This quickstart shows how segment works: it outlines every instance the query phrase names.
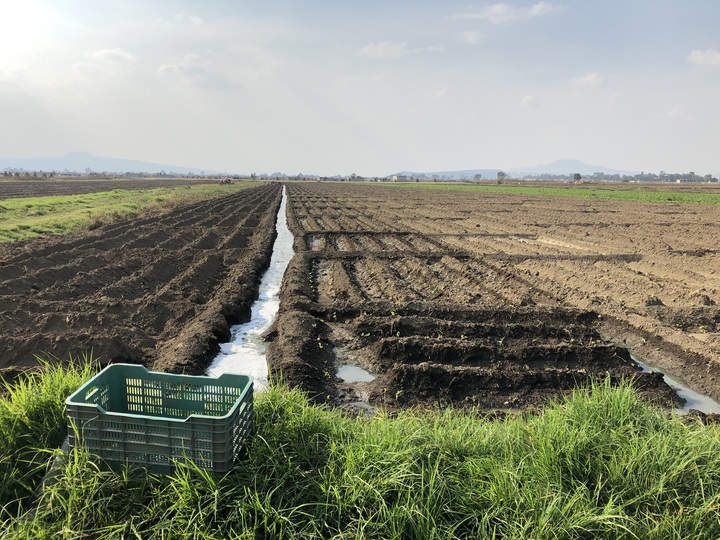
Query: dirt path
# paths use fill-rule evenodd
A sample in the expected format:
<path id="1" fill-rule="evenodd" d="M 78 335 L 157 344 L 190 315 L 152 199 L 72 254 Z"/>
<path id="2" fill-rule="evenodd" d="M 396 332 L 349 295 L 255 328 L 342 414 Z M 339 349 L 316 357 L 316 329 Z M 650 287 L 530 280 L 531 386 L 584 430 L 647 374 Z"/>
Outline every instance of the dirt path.
<path id="1" fill-rule="evenodd" d="M 117 223 L 80 236 L 56 238 L 13 246 L 0 252 L 0 369 L 25 369 L 37 364 L 34 354 L 62 358 L 90 351 L 102 362 L 117 361 L 139 362 L 158 369 L 176 372 L 202 373 L 206 364 L 217 351 L 217 342 L 229 340 L 229 326 L 249 317 L 250 306 L 256 295 L 261 272 L 268 264 L 275 233 L 274 221 L 282 194 L 280 186 L 265 185 L 236 192 L 229 196 L 181 207 L 165 214 Z"/>
<path id="2" fill-rule="evenodd" d="M 272 372 L 312 392 L 318 400 L 342 403 L 361 401 L 398 407 L 432 403 L 472 404 L 490 408 L 532 407 L 591 378 L 634 376 L 649 397 L 666 403 L 674 398 L 658 374 L 638 373 L 629 353 L 720 400 L 720 266 L 720 208 L 708 205 L 651 204 L 507 194 L 405 189 L 369 185 L 289 183 L 288 217 L 297 255 L 286 272 L 276 336 L 267 353 Z M 379 376 L 372 382 L 348 384 L 334 377 L 339 363 L 352 362 Z"/>

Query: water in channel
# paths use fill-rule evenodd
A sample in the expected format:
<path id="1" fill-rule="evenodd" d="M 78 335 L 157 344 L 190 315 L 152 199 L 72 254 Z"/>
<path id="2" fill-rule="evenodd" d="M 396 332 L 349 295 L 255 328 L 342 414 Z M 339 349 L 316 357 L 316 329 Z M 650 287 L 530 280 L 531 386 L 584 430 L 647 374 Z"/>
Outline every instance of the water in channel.
<path id="1" fill-rule="evenodd" d="M 220 345 L 221 351 L 213 360 L 207 371 L 208 375 L 216 377 L 224 373 L 238 373 L 252 376 L 254 380 L 254 391 L 263 390 L 268 387 L 268 371 L 265 353 L 266 345 L 261 336 L 273 323 L 279 308 L 279 293 L 284 273 L 293 255 L 293 236 L 287 226 L 286 213 L 287 194 L 285 187 L 276 222 L 277 237 L 274 244 L 270 264 L 261 280 L 258 299 L 252 304 L 250 321 L 231 327 L 231 341 Z"/>
<path id="2" fill-rule="evenodd" d="M 709 397 L 698 393 L 687 387 L 678 381 L 663 373 L 664 382 L 675 390 L 678 395 L 685 400 L 685 405 L 676 411 L 681 414 L 686 414 L 692 409 L 698 410 L 704 413 L 709 413 L 720 414 L 720 404 Z M 649 366 L 632 357 L 635 362 L 645 371 L 660 371 Z"/>
<path id="3" fill-rule="evenodd" d="M 261 336 L 273 323 L 279 308 L 279 293 L 284 273 L 293 255 L 293 236 L 287 226 L 286 211 L 287 195 L 285 187 L 276 222 L 277 237 L 274 245 L 269 267 L 262 277 L 258 298 L 251 307 L 251 318 L 249 322 L 233 326 L 231 330 L 231 341 L 220 345 L 221 352 L 215 357 L 207 371 L 209 376 L 218 376 L 223 373 L 238 373 L 250 375 L 254 378 L 255 391 L 265 389 L 268 385 L 268 369 L 265 355 L 266 345 Z M 664 374 L 665 382 L 677 390 L 678 395 L 686 400 L 686 405 L 677 412 L 685 413 L 692 409 L 696 409 L 706 413 L 720 413 L 720 404 L 708 397 L 697 393 Z M 374 375 L 349 362 L 342 362 L 337 372 L 337 376 L 347 382 L 368 382 L 374 379 Z M 652 368 L 633 358 L 645 371 Z"/>

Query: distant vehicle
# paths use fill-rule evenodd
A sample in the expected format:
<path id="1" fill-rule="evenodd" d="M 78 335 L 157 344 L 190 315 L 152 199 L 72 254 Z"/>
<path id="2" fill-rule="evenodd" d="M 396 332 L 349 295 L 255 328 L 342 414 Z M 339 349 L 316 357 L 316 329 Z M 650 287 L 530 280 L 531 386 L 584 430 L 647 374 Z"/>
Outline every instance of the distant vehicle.
<path id="1" fill-rule="evenodd" d="M 228 177 L 222 177 L 219 183 L 222 185 L 228 185 L 233 183 L 231 179 Z"/>

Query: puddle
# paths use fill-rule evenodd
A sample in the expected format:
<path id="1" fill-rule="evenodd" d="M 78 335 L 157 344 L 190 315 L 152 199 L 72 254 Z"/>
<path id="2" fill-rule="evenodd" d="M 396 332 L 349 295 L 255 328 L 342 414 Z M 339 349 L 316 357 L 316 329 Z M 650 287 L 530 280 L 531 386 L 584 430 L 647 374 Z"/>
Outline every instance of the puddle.
<path id="1" fill-rule="evenodd" d="M 720 414 L 720 404 L 708 397 L 698 393 L 687 387 L 678 381 L 664 374 L 663 373 L 664 380 L 669 386 L 676 390 L 677 394 L 685 400 L 685 404 L 682 408 L 675 410 L 680 414 L 687 414 L 691 409 L 695 409 L 705 413 L 711 413 Z M 634 357 L 630 357 L 645 371 L 663 372 L 639 361 Z"/>
<path id="2" fill-rule="evenodd" d="M 355 402 L 351 402 L 346 405 L 347 407 L 356 409 L 361 410 L 369 414 L 373 414 L 377 413 L 380 409 L 365 402 L 361 401 L 357 401 Z"/>
<path id="3" fill-rule="evenodd" d="M 254 378 L 254 391 L 265 390 L 268 386 L 268 370 L 265 354 L 267 345 L 260 336 L 270 327 L 276 316 L 279 308 L 279 294 L 283 276 L 289 262 L 293 256 L 293 236 L 287 227 L 286 212 L 287 195 L 285 187 L 276 222 L 277 237 L 274 246 L 269 266 L 261 280 L 258 299 L 252 304 L 250 321 L 231 327 L 231 341 L 220 345 L 221 352 L 215 357 L 207 370 L 208 375 L 216 377 L 224 373 L 234 373 L 250 375 Z"/>
<path id="4" fill-rule="evenodd" d="M 356 365 L 341 365 L 337 371 L 337 376 L 345 382 L 347 383 L 364 382 L 371 382 L 377 377 Z"/>
<path id="5" fill-rule="evenodd" d="M 373 381 L 377 376 L 358 366 L 354 361 L 354 353 L 342 346 L 336 346 L 334 350 L 335 362 L 338 367 L 335 375 L 346 383 L 369 382 Z"/>

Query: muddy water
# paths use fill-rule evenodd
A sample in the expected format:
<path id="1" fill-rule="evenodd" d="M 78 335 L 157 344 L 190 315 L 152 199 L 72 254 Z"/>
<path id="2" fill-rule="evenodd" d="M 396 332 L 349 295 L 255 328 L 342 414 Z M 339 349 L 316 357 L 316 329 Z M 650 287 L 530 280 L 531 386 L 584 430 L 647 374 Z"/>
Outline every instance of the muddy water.
<path id="1" fill-rule="evenodd" d="M 261 336 L 273 323 L 279 308 L 279 293 L 284 273 L 293 254 L 293 236 L 287 227 L 286 212 L 287 193 L 285 187 L 276 222 L 277 235 L 269 266 L 262 278 L 259 291 L 259 296 L 251 308 L 251 318 L 249 322 L 233 326 L 231 330 L 231 341 L 220 345 L 221 352 L 215 357 L 207 370 L 207 375 L 218 376 L 223 373 L 237 373 L 251 375 L 254 379 L 254 391 L 266 389 L 268 385 L 268 369 L 265 355 L 266 345 Z"/>
<path id="2" fill-rule="evenodd" d="M 685 405 L 676 412 L 684 415 L 692 409 L 698 410 L 704 413 L 709 413 L 720 414 L 720 404 L 707 396 L 698 393 L 687 387 L 680 382 L 664 374 L 663 375 L 664 381 L 671 387 L 676 390 L 677 394 L 685 400 Z M 654 371 L 659 372 L 660 370 L 655 369 L 641 362 L 637 358 L 632 357 L 635 362 L 646 371 Z"/>
<path id="3" fill-rule="evenodd" d="M 346 364 L 339 367 L 337 371 L 337 376 L 345 382 L 351 383 L 356 382 L 370 382 L 376 378 L 376 376 L 357 366 L 352 364 Z"/>

